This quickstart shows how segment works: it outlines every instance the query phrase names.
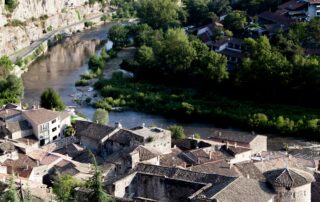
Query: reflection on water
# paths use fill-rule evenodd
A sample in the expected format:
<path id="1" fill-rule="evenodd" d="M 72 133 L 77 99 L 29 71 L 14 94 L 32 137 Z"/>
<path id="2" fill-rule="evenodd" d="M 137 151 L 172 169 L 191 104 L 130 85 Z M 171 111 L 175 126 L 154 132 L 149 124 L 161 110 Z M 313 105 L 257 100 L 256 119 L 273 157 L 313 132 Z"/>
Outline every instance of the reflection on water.
<path id="1" fill-rule="evenodd" d="M 105 27 L 88 32 L 86 32 L 67 38 L 64 42 L 57 45 L 50 49 L 48 53 L 42 58 L 37 61 L 30 66 L 28 71 L 22 77 L 25 88 L 25 99 L 23 101 L 31 105 L 39 103 L 39 97 L 45 88 L 51 87 L 58 91 L 67 105 L 74 105 L 69 95 L 76 91 L 74 84 L 78 80 L 80 75 L 87 70 L 87 62 L 90 55 L 95 53 L 98 49 L 102 47 L 102 41 L 106 39 L 106 33 L 110 26 L 108 25 Z"/>

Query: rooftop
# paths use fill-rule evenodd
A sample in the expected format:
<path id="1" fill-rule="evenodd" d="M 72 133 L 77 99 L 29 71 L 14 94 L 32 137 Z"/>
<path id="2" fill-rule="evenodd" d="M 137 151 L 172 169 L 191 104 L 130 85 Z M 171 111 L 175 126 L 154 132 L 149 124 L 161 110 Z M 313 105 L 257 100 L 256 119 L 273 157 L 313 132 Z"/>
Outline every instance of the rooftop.
<path id="1" fill-rule="evenodd" d="M 75 125 L 76 135 L 79 136 L 83 136 L 91 138 L 97 140 L 101 140 L 105 137 L 111 133 L 115 130 L 115 128 L 108 126 L 91 122 L 85 121 L 76 121 Z"/>
<path id="2" fill-rule="evenodd" d="M 29 125 L 28 121 L 24 120 L 23 121 L 13 122 L 7 122 L 7 129 L 12 133 L 19 131 L 30 130 L 33 128 Z"/>
<path id="3" fill-rule="evenodd" d="M 245 143 L 249 144 L 252 141 L 258 136 L 253 134 L 244 132 L 240 132 L 224 130 L 225 131 L 216 131 L 211 135 L 209 139 L 217 139 L 231 141 Z"/>
<path id="4" fill-rule="evenodd" d="M 232 177 L 225 176 L 214 174 L 202 173 L 191 171 L 185 170 L 180 168 L 168 167 L 154 165 L 146 164 L 139 163 L 134 170 L 135 172 L 153 175 L 161 176 L 172 179 L 185 181 L 194 182 L 192 183 L 206 184 L 210 183 L 214 185 L 233 179 Z"/>
<path id="5" fill-rule="evenodd" d="M 242 178 L 244 177 L 240 177 L 233 180 L 228 183 L 224 183 L 219 186 L 216 186 L 209 189 L 204 192 L 207 198 L 212 199 L 214 199 L 218 201 L 244 201 L 248 202 L 265 201 L 269 201 L 273 198 L 273 194 L 271 190 L 265 185 L 267 184 L 252 179 Z"/>
<path id="6" fill-rule="evenodd" d="M 314 177 L 310 174 L 301 170 L 292 169 L 286 168 L 282 169 L 280 169 L 268 171 L 269 172 L 264 173 L 269 183 L 273 185 L 274 187 L 278 187 L 293 188 L 305 185 L 306 184 L 311 183 L 314 179 Z"/>
<path id="7" fill-rule="evenodd" d="M 0 143 L 0 154 L 2 154 L 15 151 L 15 146 L 10 142 L 2 142 L 4 143 Z"/>
<path id="8" fill-rule="evenodd" d="M 4 120 L 8 118 L 12 118 L 13 117 L 21 114 L 21 111 L 16 109 L 1 109 L 0 112 L 0 119 Z"/>
<path id="9" fill-rule="evenodd" d="M 23 111 L 23 115 L 29 120 L 35 123 L 36 124 L 40 124 L 48 122 L 53 120 L 59 117 L 60 113 L 60 112 L 50 110 L 42 108 L 38 108 L 40 109 L 34 109 L 26 111 Z"/>

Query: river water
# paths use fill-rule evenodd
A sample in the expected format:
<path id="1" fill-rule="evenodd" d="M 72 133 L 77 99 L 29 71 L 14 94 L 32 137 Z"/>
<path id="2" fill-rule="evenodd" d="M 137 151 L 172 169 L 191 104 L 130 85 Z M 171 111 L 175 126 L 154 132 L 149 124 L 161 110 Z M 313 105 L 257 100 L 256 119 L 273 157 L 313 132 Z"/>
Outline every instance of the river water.
<path id="1" fill-rule="evenodd" d="M 70 95 L 74 94 L 78 91 L 75 86 L 75 81 L 79 80 L 80 75 L 88 70 L 88 58 L 93 54 L 98 54 L 102 47 L 106 46 L 109 47 L 109 43 L 105 43 L 106 37 L 111 24 L 108 24 L 101 27 L 97 28 L 74 35 L 66 39 L 61 43 L 51 48 L 47 54 L 32 64 L 29 69 L 22 77 L 25 88 L 25 93 L 24 102 L 30 105 L 35 105 L 39 104 L 39 97 L 44 90 L 49 87 L 53 88 L 60 93 L 63 100 L 67 106 L 77 106 L 76 110 L 81 112 L 86 115 L 89 119 L 93 116 L 95 109 L 88 106 L 78 106 Z M 208 137 L 213 132 L 220 129 L 216 127 L 212 124 L 195 122 L 193 123 L 186 123 L 161 116 L 132 111 L 126 111 L 122 112 L 109 112 L 109 123 L 121 122 L 124 128 L 130 128 L 144 124 L 148 126 L 153 125 L 164 128 L 173 124 L 178 124 L 183 126 L 187 134 L 191 135 L 198 132 L 202 137 Z M 284 143 L 306 147 L 315 146 L 314 148 L 303 149 L 303 154 L 315 156 L 320 156 L 320 146 L 318 142 L 312 142 L 305 140 L 286 137 L 281 137 L 274 135 L 269 135 L 268 148 L 272 150 L 277 150 L 282 148 Z M 230 128 L 228 130 L 236 130 Z"/>

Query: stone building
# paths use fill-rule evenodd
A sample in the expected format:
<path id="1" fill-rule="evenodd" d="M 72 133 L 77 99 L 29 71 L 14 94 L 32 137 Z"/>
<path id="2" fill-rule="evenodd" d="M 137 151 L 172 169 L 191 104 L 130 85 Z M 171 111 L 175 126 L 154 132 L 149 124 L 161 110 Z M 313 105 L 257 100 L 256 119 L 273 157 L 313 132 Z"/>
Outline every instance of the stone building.
<path id="1" fill-rule="evenodd" d="M 311 184 L 314 180 L 314 177 L 310 174 L 301 170 L 284 168 L 285 169 L 278 169 L 269 171 L 264 174 L 267 180 L 272 186 L 277 194 L 275 198 L 275 202 L 285 202 L 289 201 L 294 202 L 311 202 Z"/>
<path id="2" fill-rule="evenodd" d="M 155 127 L 150 128 L 144 127 L 138 127 L 131 129 L 124 129 L 118 126 L 112 127 L 94 123 L 83 121 L 77 121 L 75 125 L 76 135 L 79 138 L 82 145 L 91 150 L 97 152 L 106 156 L 125 149 L 130 150 L 134 149 L 142 144 L 145 148 L 149 148 L 153 150 L 157 150 L 162 153 L 170 152 L 171 148 L 171 133 L 170 131 Z"/>
<path id="3" fill-rule="evenodd" d="M 132 199 L 135 201 L 231 201 L 246 201 L 250 202 L 263 201 L 268 202 L 273 201 L 274 193 L 264 184 L 255 180 L 241 177 L 231 177 L 220 175 L 196 172 L 178 168 L 158 166 L 146 164 L 138 164 L 134 170 L 126 176 L 108 185 L 108 189 L 109 193 L 118 198 Z"/>
<path id="4" fill-rule="evenodd" d="M 259 135 L 252 134 L 243 132 L 225 131 L 216 131 L 210 136 L 209 140 L 220 144 L 225 145 L 242 148 L 252 149 L 252 155 L 255 154 L 261 153 L 263 151 L 267 151 L 267 136 Z"/>

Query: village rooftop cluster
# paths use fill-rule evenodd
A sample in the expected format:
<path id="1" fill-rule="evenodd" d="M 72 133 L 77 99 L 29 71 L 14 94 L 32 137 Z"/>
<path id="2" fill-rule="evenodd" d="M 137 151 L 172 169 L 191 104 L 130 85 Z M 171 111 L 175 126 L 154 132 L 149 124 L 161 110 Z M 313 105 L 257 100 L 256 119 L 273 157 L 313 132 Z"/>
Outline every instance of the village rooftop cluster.
<path id="1" fill-rule="evenodd" d="M 40 200 L 54 197 L 50 188 L 50 176 L 57 171 L 62 175 L 71 175 L 81 180 L 85 180 L 91 177 L 91 164 L 88 151 L 93 152 L 103 173 L 104 190 L 117 201 L 287 201 L 315 201 L 319 198 L 320 186 L 319 159 L 306 159 L 289 155 L 284 151 L 267 151 L 267 136 L 251 133 L 222 130 L 213 132 L 208 139 L 196 139 L 192 137 L 180 140 L 171 140 L 171 131 L 156 127 L 147 127 L 143 125 L 128 129 L 123 128 L 120 122 L 112 126 L 103 125 L 85 121 L 76 121 L 72 124 L 70 112 L 59 112 L 36 107 L 24 111 L 18 106 L 10 104 L 0 110 L 1 135 L 0 144 L 0 179 L 3 189 L 9 178 L 15 173 L 17 186 L 24 193 L 27 186 L 31 189 L 33 195 Z M 80 188 L 75 190 L 75 197 L 77 201 L 84 201 L 86 194 L 90 194 L 90 190 Z M 76 132 L 74 136 L 65 137 L 64 132 L 67 127 L 72 125 Z"/>

